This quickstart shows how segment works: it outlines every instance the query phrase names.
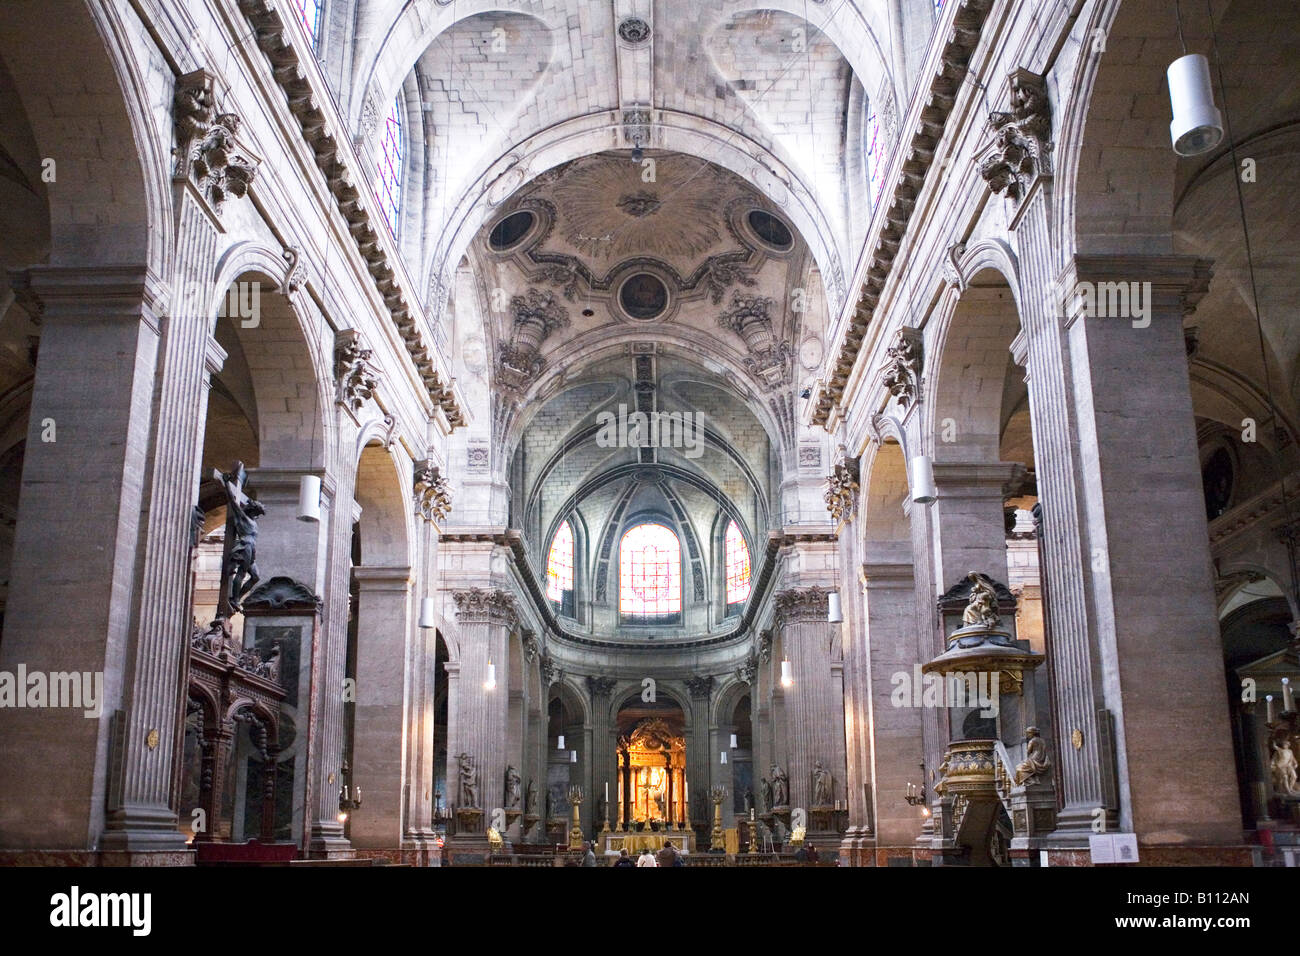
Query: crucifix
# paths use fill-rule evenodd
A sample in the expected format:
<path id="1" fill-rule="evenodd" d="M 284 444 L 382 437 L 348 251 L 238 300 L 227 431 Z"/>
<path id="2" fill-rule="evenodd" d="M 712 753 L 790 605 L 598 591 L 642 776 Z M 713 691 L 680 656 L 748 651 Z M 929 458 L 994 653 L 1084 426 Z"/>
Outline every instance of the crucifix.
<path id="1" fill-rule="evenodd" d="M 228 620 L 236 612 L 240 611 L 242 599 L 260 581 L 255 562 L 257 527 L 256 519 L 265 514 L 265 508 L 257 501 L 249 498 L 243 491 L 248 478 L 243 462 L 237 460 L 228 474 L 214 469 L 213 478 L 222 484 L 227 500 L 227 510 L 221 572 L 221 588 L 217 614 L 218 620 Z"/>

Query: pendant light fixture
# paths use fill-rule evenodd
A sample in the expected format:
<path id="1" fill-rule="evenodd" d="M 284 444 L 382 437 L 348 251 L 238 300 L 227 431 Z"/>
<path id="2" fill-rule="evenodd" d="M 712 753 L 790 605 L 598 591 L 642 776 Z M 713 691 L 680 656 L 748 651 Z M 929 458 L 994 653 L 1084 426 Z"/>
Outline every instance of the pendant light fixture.
<path id="1" fill-rule="evenodd" d="M 911 498 L 914 503 L 928 505 L 937 500 L 937 490 L 934 483 L 933 464 L 929 456 L 921 454 L 913 457 L 911 461 Z"/>
<path id="2" fill-rule="evenodd" d="M 787 688 L 792 686 L 793 682 L 792 664 L 788 658 L 781 661 L 781 685 Z"/>
<path id="3" fill-rule="evenodd" d="M 432 629 L 436 627 L 435 603 L 433 597 L 423 597 L 421 601 L 418 625 L 420 629 Z"/>
<path id="4" fill-rule="evenodd" d="M 1168 67 L 1167 78 L 1172 110 L 1170 132 L 1174 151 L 1181 156 L 1195 156 L 1211 150 L 1222 141 L 1224 134 L 1223 117 L 1215 105 L 1208 62 L 1203 54 L 1188 54 L 1183 36 L 1180 4 L 1176 2 L 1175 8 L 1180 44 L 1184 53 Z"/>
<path id="5" fill-rule="evenodd" d="M 559 734 L 557 740 L 557 748 L 555 749 L 562 751 L 566 749 L 565 742 L 565 737 L 563 734 Z"/>
<path id="6" fill-rule="evenodd" d="M 843 620 L 841 596 L 838 591 L 831 591 L 828 596 L 828 623 L 841 623 Z"/>
<path id="7" fill-rule="evenodd" d="M 320 505 L 321 483 L 319 476 L 305 474 L 300 477 L 299 502 L 297 518 L 301 521 L 316 523 L 320 522 Z"/>
<path id="8" fill-rule="evenodd" d="M 496 672 L 494 664 L 490 659 L 487 664 L 487 677 L 483 685 L 486 690 L 493 690 L 496 686 Z"/>

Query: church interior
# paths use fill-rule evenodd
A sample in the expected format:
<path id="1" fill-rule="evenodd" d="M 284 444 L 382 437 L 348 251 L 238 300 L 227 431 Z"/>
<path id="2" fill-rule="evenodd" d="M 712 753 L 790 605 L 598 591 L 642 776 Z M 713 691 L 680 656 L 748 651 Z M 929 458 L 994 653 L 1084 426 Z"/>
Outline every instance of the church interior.
<path id="1" fill-rule="evenodd" d="M 1300 20 L 1258 0 L 8 0 L 0 8 L 0 642 L 0 864 L 23 866 L 601 867 L 645 851 L 690 867 L 1300 866 L 1300 631 L 1300 279 Z"/>

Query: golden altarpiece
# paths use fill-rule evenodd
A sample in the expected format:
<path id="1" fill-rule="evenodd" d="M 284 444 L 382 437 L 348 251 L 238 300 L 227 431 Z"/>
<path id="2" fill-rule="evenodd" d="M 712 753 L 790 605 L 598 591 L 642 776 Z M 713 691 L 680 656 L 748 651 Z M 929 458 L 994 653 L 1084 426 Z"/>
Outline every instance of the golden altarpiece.
<path id="1" fill-rule="evenodd" d="M 640 721 L 629 735 L 620 738 L 618 744 L 619 784 L 617 798 L 618 812 L 616 820 L 604 822 L 606 850 L 628 849 L 629 853 L 637 853 L 647 847 L 657 851 L 668 840 L 679 848 L 691 849 L 691 833 L 685 824 L 688 817 L 689 790 L 686 781 L 686 757 L 684 737 L 676 733 L 663 718 L 651 717 Z"/>

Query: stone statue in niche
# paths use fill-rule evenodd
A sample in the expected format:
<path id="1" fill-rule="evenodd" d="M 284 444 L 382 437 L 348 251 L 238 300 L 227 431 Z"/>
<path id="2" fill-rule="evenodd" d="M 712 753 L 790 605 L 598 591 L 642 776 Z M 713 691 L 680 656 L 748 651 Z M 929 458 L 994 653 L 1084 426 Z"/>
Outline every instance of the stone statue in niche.
<path id="1" fill-rule="evenodd" d="M 763 802 L 759 812 L 770 812 L 773 806 L 773 793 L 771 784 L 767 777 L 762 777 L 760 784 L 760 795 Z"/>
<path id="2" fill-rule="evenodd" d="M 968 603 L 963 613 L 963 626 L 975 626 L 992 629 L 1000 627 L 1001 619 L 996 607 L 997 595 L 992 581 L 986 575 L 973 571 L 967 577 L 972 583 Z"/>
<path id="3" fill-rule="evenodd" d="M 473 757 L 465 751 L 458 755 L 459 773 L 459 806 L 465 808 L 478 808 L 478 788 L 477 771 Z"/>
<path id="4" fill-rule="evenodd" d="M 1270 769 L 1274 788 L 1279 795 L 1293 795 L 1300 791 L 1297 790 L 1297 762 L 1289 740 L 1285 738 L 1272 743 L 1272 756 L 1270 760 Z"/>
<path id="5" fill-rule="evenodd" d="M 824 767 L 821 761 L 816 761 L 812 772 L 813 784 L 813 806 L 819 807 L 830 806 L 832 802 L 833 783 L 831 775 Z"/>
<path id="6" fill-rule="evenodd" d="M 517 809 L 520 803 L 521 789 L 521 779 L 514 765 L 509 765 L 506 770 L 505 779 L 505 808 L 510 809 Z"/>
<path id="7" fill-rule="evenodd" d="M 538 792 L 536 781 L 530 779 L 525 794 L 524 812 L 528 815 L 535 815 Z"/>
<path id="8" fill-rule="evenodd" d="M 773 802 L 772 807 L 783 807 L 788 806 L 788 777 L 784 770 L 777 764 L 773 764 L 771 768 Z"/>
<path id="9" fill-rule="evenodd" d="M 1046 741 L 1041 737 L 1037 727 L 1031 726 L 1026 729 L 1026 758 L 1016 766 L 1014 773 L 1014 785 L 1019 786 L 1025 784 L 1050 771 L 1051 764 L 1048 758 Z"/>

